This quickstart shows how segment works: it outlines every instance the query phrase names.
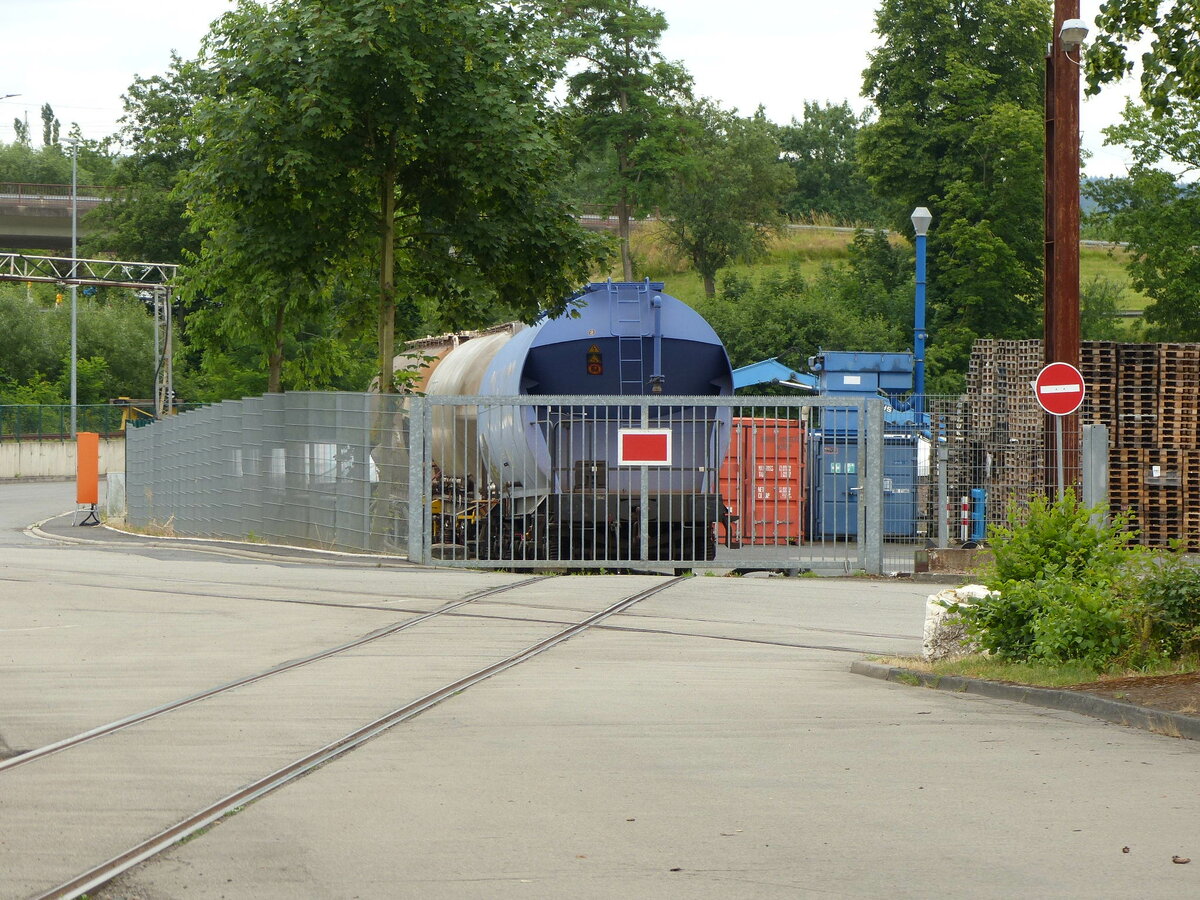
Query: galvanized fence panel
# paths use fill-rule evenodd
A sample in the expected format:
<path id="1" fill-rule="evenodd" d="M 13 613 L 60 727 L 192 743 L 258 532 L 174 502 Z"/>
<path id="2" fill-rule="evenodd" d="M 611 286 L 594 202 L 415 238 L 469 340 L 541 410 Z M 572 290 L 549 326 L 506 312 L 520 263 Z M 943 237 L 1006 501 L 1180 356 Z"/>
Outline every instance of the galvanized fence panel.
<path id="1" fill-rule="evenodd" d="M 650 565 L 701 568 L 834 572 L 884 571 L 878 471 L 883 461 L 882 403 L 872 398 L 686 397 L 532 396 L 519 398 L 433 397 L 413 401 L 414 422 L 420 422 L 427 467 L 414 468 L 413 499 L 419 497 L 424 517 L 409 553 L 415 560 L 451 566 L 622 568 Z"/>
<path id="2" fill-rule="evenodd" d="M 405 553 L 408 541 L 408 465 L 406 397 L 366 394 L 298 392 L 216 404 L 128 431 L 127 444 L 128 522 L 149 531 L 369 552 Z"/>
<path id="3" fill-rule="evenodd" d="M 880 573 L 911 572 L 924 548 L 982 541 L 1012 503 L 1023 505 L 1049 485 L 1042 429 L 1018 428 L 991 409 L 989 397 L 920 398 L 911 410 L 894 409 L 871 397 L 382 397 L 370 394 L 292 393 L 221 403 L 127 432 L 127 490 L 130 522 L 150 530 L 406 555 L 415 561 L 450 566 L 633 568 L 637 566 Z M 1174 489 L 1175 469 L 1161 465 L 1164 494 Z M 636 454 L 667 451 L 668 464 L 654 464 Z"/>

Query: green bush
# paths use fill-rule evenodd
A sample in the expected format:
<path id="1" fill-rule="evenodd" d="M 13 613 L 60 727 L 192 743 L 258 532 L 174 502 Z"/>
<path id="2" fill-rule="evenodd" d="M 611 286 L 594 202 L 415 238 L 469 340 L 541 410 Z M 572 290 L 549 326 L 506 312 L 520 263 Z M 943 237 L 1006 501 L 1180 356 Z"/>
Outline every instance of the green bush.
<path id="1" fill-rule="evenodd" d="M 963 611 L 968 631 L 983 649 L 1009 660 L 1058 662 L 1077 660 L 1098 666 L 1125 653 L 1135 641 L 1131 618 L 1127 612 L 1131 590 L 1129 573 L 1143 557 L 1141 550 L 1131 547 L 1123 516 L 1105 524 L 1098 510 L 1082 506 L 1070 490 L 1054 503 L 1037 496 L 1026 510 L 1010 506 L 1006 525 L 989 529 L 995 564 L 984 578 L 996 594 Z"/>
<path id="2" fill-rule="evenodd" d="M 1102 509 L 1084 507 L 1077 499 L 1073 490 L 1068 489 L 1062 498 L 1052 503 L 1044 496 L 1034 497 L 1026 511 L 1011 505 L 1007 511 L 1006 526 L 990 526 L 989 539 L 994 555 L 994 569 L 988 573 L 997 586 L 1015 581 L 1033 581 L 1055 575 L 1102 581 L 1126 564 L 1130 557 L 1132 534 L 1127 531 L 1128 515 L 1116 516 L 1109 524 L 1102 521 Z"/>
<path id="3" fill-rule="evenodd" d="M 1162 554 L 1147 561 L 1138 579 L 1136 595 L 1128 611 L 1134 633 L 1134 646 L 1139 660 L 1152 660 L 1200 653 L 1200 568 L 1190 562 L 1179 551 L 1168 554 Z"/>
<path id="4" fill-rule="evenodd" d="M 1084 508 L 1070 491 L 1055 503 L 1037 497 L 1026 510 L 1009 508 L 1006 525 L 988 531 L 995 562 L 984 579 L 995 594 L 961 611 L 969 633 L 982 649 L 1008 661 L 1055 663 L 1080 662 L 1098 669 L 1115 665 L 1139 667 L 1200 653 L 1200 567 L 1187 560 L 1181 552 L 1155 553 L 1133 546 L 1124 516 L 1104 524 L 1097 509 Z"/>

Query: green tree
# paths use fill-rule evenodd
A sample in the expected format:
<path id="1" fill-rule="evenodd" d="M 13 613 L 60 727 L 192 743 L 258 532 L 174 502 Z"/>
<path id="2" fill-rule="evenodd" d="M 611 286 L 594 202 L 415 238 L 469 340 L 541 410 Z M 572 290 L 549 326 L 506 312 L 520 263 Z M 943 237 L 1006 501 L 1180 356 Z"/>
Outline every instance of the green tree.
<path id="1" fill-rule="evenodd" d="M 43 125 L 42 138 L 43 147 L 47 149 L 55 148 L 61 149 L 60 138 L 60 129 L 61 125 L 49 103 L 45 103 L 41 108 L 41 116 Z"/>
<path id="2" fill-rule="evenodd" d="M 186 62 L 173 53 L 167 74 L 136 79 L 125 96 L 121 130 L 117 136 L 122 149 L 108 181 L 120 189 L 120 200 L 105 204 L 89 214 L 88 224 L 92 234 L 83 242 L 84 252 L 95 256 L 107 251 L 122 259 L 162 262 L 182 262 L 186 251 L 199 252 L 199 238 L 188 230 L 183 199 L 175 193 L 178 183 L 195 162 L 195 147 L 186 122 L 204 90 L 205 72 L 194 62 Z"/>
<path id="3" fill-rule="evenodd" d="M 1134 63 L 1128 54 L 1131 46 L 1149 38 L 1149 49 L 1141 49 L 1141 98 L 1157 117 L 1173 114 L 1181 101 L 1191 103 L 1200 102 L 1200 67 L 1196 64 L 1200 51 L 1200 32 L 1196 31 L 1197 11 L 1194 0 L 1167 0 L 1161 3 L 1138 0 L 1104 0 L 1095 21 L 1098 31 L 1085 57 L 1089 94 L 1096 94 L 1103 85 L 1114 82 L 1133 71 Z"/>
<path id="4" fill-rule="evenodd" d="M 773 129 L 761 109 L 751 118 L 740 117 L 709 102 L 697 104 L 689 113 L 693 126 L 683 140 L 677 164 L 664 189 L 661 202 L 666 242 L 689 259 L 703 278 L 706 296 L 715 296 L 717 272 L 736 259 L 751 259 L 764 253 L 769 239 L 780 227 L 779 199 L 795 179 L 788 165 L 780 160 L 780 148 Z"/>
<path id="5" fill-rule="evenodd" d="M 1151 299 L 1142 314 L 1151 340 L 1182 341 L 1200 341 L 1200 256 L 1196 236 L 1200 231 L 1200 191 L 1194 183 L 1180 183 L 1171 172 L 1136 165 L 1129 178 L 1100 180 L 1089 185 L 1089 193 L 1098 201 L 1101 212 L 1110 218 L 1116 231 L 1127 241 L 1128 267 L 1133 288 Z"/>
<path id="6" fill-rule="evenodd" d="M 796 186 L 783 198 L 783 209 L 791 217 L 801 219 L 830 219 L 839 223 L 852 224 L 866 222 L 875 224 L 882 221 L 881 209 L 858 163 L 857 146 L 859 130 L 867 123 L 867 116 L 856 114 L 847 102 L 836 104 L 805 101 L 803 117 L 779 128 L 780 143 L 796 175 Z"/>
<path id="7" fill-rule="evenodd" d="M 661 12 L 643 7 L 635 0 L 571 0 L 559 12 L 562 48 L 581 67 L 566 80 L 569 119 L 591 165 L 607 163 L 608 181 L 616 204 L 623 277 L 629 282 L 634 276 L 629 246 L 631 211 L 637 206 L 652 203 L 672 160 L 668 151 L 678 124 L 677 109 L 691 97 L 691 78 L 681 65 L 667 61 L 657 47 L 668 22 Z"/>
<path id="8" fill-rule="evenodd" d="M 31 139 L 28 122 L 16 116 L 13 121 L 13 127 L 15 138 L 15 143 L 21 146 L 30 146 Z"/>
<path id="9" fill-rule="evenodd" d="M 873 100 L 879 118 L 862 129 L 858 146 L 860 164 L 896 226 L 905 230 L 911 209 L 925 205 L 935 214 L 929 240 L 930 377 L 964 374 L 973 336 L 1026 337 L 1036 333 L 1041 305 L 1043 142 L 1043 57 L 1051 31 L 1047 0 L 967 0 L 949 5 L 941 0 L 884 0 L 875 19 L 883 44 L 872 53 L 864 77 L 864 94 Z"/>
<path id="10" fill-rule="evenodd" d="M 200 62 L 214 73 L 213 92 L 198 103 L 192 120 L 199 153 L 186 185 L 190 213 L 204 241 L 191 286 L 220 302 L 232 329 L 264 343 L 271 358 L 272 388 L 279 388 L 286 337 L 327 298 L 337 278 L 373 258 L 378 271 L 377 328 L 382 390 L 391 390 L 397 308 L 410 328 L 418 321 L 421 304 L 446 326 L 482 323 L 501 296 L 530 316 L 542 305 L 561 309 L 570 290 L 585 276 L 598 245 L 576 225 L 560 192 L 566 162 L 551 127 L 546 96 L 558 65 L 548 54 L 549 36 L 533 9 L 517 3 L 482 7 L 466 0 L 365 3 L 348 0 L 286 0 L 267 7 L 246 1 L 215 24 Z"/>
<path id="11" fill-rule="evenodd" d="M 731 274 L 724 275 L 719 295 L 697 307 L 723 340 L 735 367 L 774 357 L 797 369 L 805 369 L 808 358 L 822 349 L 868 347 L 880 351 L 899 350 L 906 346 L 905 330 L 877 312 L 846 304 L 846 298 L 856 296 L 863 274 L 849 267 L 826 266 L 813 280 L 805 279 L 796 268 L 782 274 L 769 274 L 755 280 Z"/>

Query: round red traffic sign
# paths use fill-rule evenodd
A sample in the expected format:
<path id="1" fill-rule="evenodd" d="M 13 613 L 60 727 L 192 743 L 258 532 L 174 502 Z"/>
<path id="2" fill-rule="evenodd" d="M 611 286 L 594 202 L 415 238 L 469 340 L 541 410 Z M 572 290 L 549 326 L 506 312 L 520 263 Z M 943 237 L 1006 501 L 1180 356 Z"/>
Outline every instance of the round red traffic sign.
<path id="1" fill-rule="evenodd" d="M 1067 363 L 1055 362 L 1047 365 L 1040 371 L 1034 383 L 1035 396 L 1042 409 L 1053 415 L 1062 416 L 1071 414 L 1079 408 L 1084 398 L 1085 386 L 1081 373 L 1073 366 Z"/>

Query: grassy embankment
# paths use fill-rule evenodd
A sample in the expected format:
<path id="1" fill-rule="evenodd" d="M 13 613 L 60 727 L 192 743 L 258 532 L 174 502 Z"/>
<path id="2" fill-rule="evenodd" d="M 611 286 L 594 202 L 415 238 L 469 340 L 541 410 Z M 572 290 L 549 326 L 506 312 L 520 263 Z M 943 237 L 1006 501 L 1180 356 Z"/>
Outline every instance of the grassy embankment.
<path id="1" fill-rule="evenodd" d="M 767 256 L 751 264 L 736 264 L 723 271 L 754 278 L 773 272 L 782 274 L 794 265 L 807 277 L 816 274 L 824 264 L 845 265 L 849 260 L 848 247 L 854 236 L 852 232 L 819 227 L 790 229 L 772 241 Z M 693 305 L 704 298 L 702 279 L 689 263 L 669 251 L 651 225 L 633 232 L 633 250 L 639 272 L 666 283 L 669 294 Z M 1081 282 L 1085 284 L 1097 275 L 1125 288 L 1121 309 L 1142 309 L 1148 300 L 1131 288 L 1124 264 L 1124 250 L 1084 246 L 1080 256 Z M 619 278 L 619 265 L 612 275 Z"/>

